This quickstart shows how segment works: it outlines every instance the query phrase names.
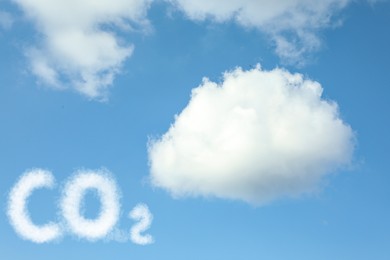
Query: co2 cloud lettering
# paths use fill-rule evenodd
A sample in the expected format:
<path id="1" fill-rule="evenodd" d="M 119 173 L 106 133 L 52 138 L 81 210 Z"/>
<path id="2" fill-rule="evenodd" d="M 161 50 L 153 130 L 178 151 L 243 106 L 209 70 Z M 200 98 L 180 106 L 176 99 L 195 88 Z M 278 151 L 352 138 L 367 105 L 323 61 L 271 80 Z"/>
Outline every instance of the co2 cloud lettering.
<path id="1" fill-rule="evenodd" d="M 35 190 L 43 188 L 52 189 L 55 187 L 55 178 L 51 172 L 43 169 L 35 169 L 25 172 L 11 190 L 8 201 L 7 214 L 11 225 L 19 236 L 24 239 L 36 243 L 46 243 L 57 239 L 63 236 L 65 230 L 69 230 L 73 234 L 81 238 L 93 241 L 106 238 L 114 229 L 119 219 L 120 211 L 119 192 L 118 187 L 115 181 L 107 170 L 85 170 L 79 171 L 69 179 L 64 188 L 60 202 L 60 212 L 64 220 L 64 225 L 52 222 L 39 226 L 33 223 L 26 206 L 30 197 Z M 146 204 L 139 204 L 129 213 L 129 217 L 139 222 L 134 225 L 131 230 L 127 233 L 131 241 L 140 245 L 146 245 L 154 242 L 152 235 L 148 234 L 141 235 L 141 232 L 145 232 L 151 225 L 153 218 Z M 96 190 L 101 204 L 101 210 L 96 219 L 91 220 L 86 218 L 81 214 L 82 210 L 82 202 L 87 190 Z"/>

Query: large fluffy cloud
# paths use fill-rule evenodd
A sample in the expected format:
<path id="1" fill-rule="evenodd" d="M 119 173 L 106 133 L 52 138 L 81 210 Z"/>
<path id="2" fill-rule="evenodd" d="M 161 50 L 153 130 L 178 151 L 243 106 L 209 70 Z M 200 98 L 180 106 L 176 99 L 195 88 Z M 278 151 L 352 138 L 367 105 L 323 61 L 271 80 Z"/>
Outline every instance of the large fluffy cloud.
<path id="1" fill-rule="evenodd" d="M 261 204 L 280 197 L 294 196 L 315 191 L 324 176 L 337 168 L 350 163 L 354 147 L 354 135 L 352 129 L 339 118 L 337 103 L 321 99 L 322 89 L 319 83 L 306 79 L 301 74 L 292 74 L 282 69 L 275 69 L 271 71 L 265 71 L 258 67 L 245 72 L 240 68 L 224 74 L 223 82 L 218 84 L 205 79 L 201 85 L 193 90 L 191 100 L 185 109 L 175 118 L 175 122 L 161 138 L 150 143 L 149 154 L 151 173 L 150 178 L 153 185 L 166 189 L 174 196 L 214 196 L 222 198 L 237 199 L 256 204 Z"/>
<path id="2" fill-rule="evenodd" d="M 132 45 L 121 41 L 118 37 L 113 28 L 130 29 L 132 24 L 146 24 L 145 16 L 151 0 L 126 0 L 94 1 L 86 0 L 82 1 L 72 0 L 12 0 L 19 5 L 33 22 L 40 33 L 38 46 L 30 48 L 27 53 L 31 61 L 31 70 L 43 83 L 56 88 L 62 88 L 71 87 L 90 98 L 97 99 L 106 99 L 107 89 L 112 83 L 115 76 L 119 71 L 124 60 L 131 55 L 133 49 Z"/>
<path id="3" fill-rule="evenodd" d="M 215 0 L 169 0 L 186 13 L 188 17 L 194 20 L 210 19 L 221 22 L 233 19 L 243 26 L 253 28 L 257 28 L 269 35 L 275 45 L 277 54 L 286 62 L 299 63 L 303 61 L 302 58 L 305 54 L 309 53 L 319 48 L 321 43 L 317 34 L 318 30 L 329 26 L 333 24 L 332 17 L 340 10 L 347 5 L 350 0 L 323 0 L 319 1 L 305 0 L 227 0 L 223 1 Z"/>

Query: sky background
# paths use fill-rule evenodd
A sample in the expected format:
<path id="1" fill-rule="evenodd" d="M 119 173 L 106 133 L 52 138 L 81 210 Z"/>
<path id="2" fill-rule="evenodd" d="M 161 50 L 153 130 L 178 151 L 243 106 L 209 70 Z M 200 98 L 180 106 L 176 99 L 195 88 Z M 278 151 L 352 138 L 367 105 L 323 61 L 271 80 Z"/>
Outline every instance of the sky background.
<path id="1" fill-rule="evenodd" d="M 148 28 L 117 32 L 123 41 L 134 45 L 132 56 L 125 59 L 109 90 L 105 101 L 80 93 L 69 85 L 65 90 L 53 89 L 31 72 L 26 50 L 44 38 L 20 8 L 19 1 L 11 2 L 3 0 L 0 4 L 0 14 L 0 25 L 0 255 L 2 259 L 170 259 L 279 259 L 390 260 L 390 180 L 388 158 L 390 119 L 388 115 L 390 90 L 390 5 L 388 1 L 372 3 L 361 1 L 350 2 L 337 13 L 338 26 L 329 26 L 315 32 L 322 44 L 317 50 L 304 53 L 294 63 L 275 52 L 275 44 L 268 32 L 244 26 L 232 20 L 220 22 L 211 20 L 193 21 L 169 4 L 157 1 L 149 6 L 146 16 L 149 22 Z M 148 177 L 150 173 L 147 148 L 148 140 L 163 135 L 174 121 L 174 115 L 179 114 L 188 104 L 192 89 L 200 85 L 204 76 L 215 82 L 221 82 L 223 72 L 232 70 L 239 66 L 246 70 L 254 68 L 259 62 L 264 70 L 282 67 L 293 73 L 297 72 L 321 84 L 324 90 L 323 97 L 338 102 L 342 120 L 351 126 L 356 135 L 357 142 L 351 166 L 327 175 L 320 192 L 297 198 L 282 198 L 258 207 L 241 201 L 211 197 L 174 198 L 167 192 L 150 184 Z M 32 168 L 51 169 L 58 185 L 54 190 L 43 189 L 35 191 L 28 205 L 33 222 L 42 224 L 59 218 L 56 204 L 61 195 L 61 188 L 73 172 L 81 168 L 98 169 L 103 167 L 112 172 L 122 193 L 121 203 L 122 211 L 118 224 L 121 229 L 129 230 L 135 222 L 126 216 L 140 202 L 147 204 L 154 218 L 151 228 L 146 231 L 156 239 L 154 244 L 142 246 L 129 242 L 124 243 L 101 241 L 91 242 L 69 235 L 56 242 L 37 244 L 21 239 L 10 225 L 6 212 L 9 191 L 25 171 Z M 90 195 L 86 200 L 85 214 L 92 217 L 99 210 L 99 201 Z"/>

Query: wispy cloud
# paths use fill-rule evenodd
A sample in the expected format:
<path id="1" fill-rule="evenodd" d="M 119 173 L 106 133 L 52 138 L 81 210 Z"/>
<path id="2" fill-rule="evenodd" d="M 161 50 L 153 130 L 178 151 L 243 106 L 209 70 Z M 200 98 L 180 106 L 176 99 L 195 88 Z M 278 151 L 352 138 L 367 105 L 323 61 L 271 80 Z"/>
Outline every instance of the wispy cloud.
<path id="1" fill-rule="evenodd" d="M 38 226 L 33 223 L 27 210 L 27 206 L 28 200 L 33 191 L 40 188 L 46 188 L 50 189 L 54 187 L 55 183 L 54 178 L 50 172 L 42 169 L 33 169 L 33 170 L 26 172 L 20 179 L 10 192 L 7 213 L 11 224 L 19 235 L 24 239 L 32 241 L 36 243 L 44 243 L 52 241 L 60 237 L 61 235 L 61 229 L 57 224 L 51 223 L 42 226 Z"/>
<path id="2" fill-rule="evenodd" d="M 112 242 L 112 241 L 120 243 L 126 243 L 130 241 L 131 241 L 130 232 L 123 229 L 118 228 L 114 228 L 104 239 L 105 242 Z"/>
<path id="3" fill-rule="evenodd" d="M 233 20 L 245 27 L 250 28 L 256 28 L 268 35 L 275 45 L 276 53 L 287 63 L 301 64 L 305 62 L 305 56 L 310 53 L 319 49 L 321 42 L 317 34 L 319 30 L 334 25 L 334 16 L 350 2 L 350 0 L 325 0 L 321 1 L 303 0 L 277 0 L 273 1 L 263 0 L 248 0 L 244 1 L 232 0 L 221 1 L 217 0 L 168 0 L 180 9 L 192 20 L 203 20 L 210 19 L 216 22 L 222 22 Z"/>
<path id="4" fill-rule="evenodd" d="M 134 47 L 119 37 L 115 29 L 129 29 L 135 24 L 142 27 L 147 25 L 146 13 L 151 1 L 147 0 L 82 1 L 53 0 L 12 0 L 23 9 L 25 13 L 34 23 L 36 28 L 40 33 L 37 44 L 29 49 L 26 54 L 31 62 L 31 70 L 40 80 L 44 84 L 58 89 L 71 88 L 92 99 L 107 100 L 107 90 L 112 84 L 115 77 L 120 71 L 122 64 L 132 53 Z"/>
<path id="5" fill-rule="evenodd" d="M 105 170 L 91 171 L 93 170 L 82 170 L 69 180 L 65 187 L 62 200 L 60 205 L 64 219 L 71 232 L 79 237 L 91 240 L 103 239 L 105 237 L 113 230 L 119 218 L 120 208 L 117 186 L 114 180 L 109 176 L 109 172 Z M 97 190 L 101 203 L 101 210 L 98 217 L 92 220 L 88 219 L 81 215 L 82 209 L 82 200 L 87 190 L 92 189 Z"/>
<path id="6" fill-rule="evenodd" d="M 6 30 L 11 28 L 14 21 L 14 20 L 11 14 L 8 13 L 3 11 L 0 11 L 0 28 L 5 29 L 7 29 Z"/>
<path id="7" fill-rule="evenodd" d="M 150 178 L 153 185 L 166 189 L 174 196 L 214 196 L 222 198 L 237 199 L 256 204 L 262 204 L 281 197 L 296 196 L 316 190 L 323 177 L 338 167 L 349 164 L 354 150 L 354 135 L 352 129 L 340 119 L 336 102 L 321 99 L 322 89 L 320 84 L 305 78 L 299 74 L 292 74 L 283 69 L 263 70 L 259 67 L 245 72 L 240 68 L 224 74 L 224 81 L 218 84 L 205 79 L 201 85 L 193 90 L 191 100 L 185 109 L 175 117 L 175 121 L 168 131 L 160 139 L 150 142 L 149 155 L 151 170 Z"/>

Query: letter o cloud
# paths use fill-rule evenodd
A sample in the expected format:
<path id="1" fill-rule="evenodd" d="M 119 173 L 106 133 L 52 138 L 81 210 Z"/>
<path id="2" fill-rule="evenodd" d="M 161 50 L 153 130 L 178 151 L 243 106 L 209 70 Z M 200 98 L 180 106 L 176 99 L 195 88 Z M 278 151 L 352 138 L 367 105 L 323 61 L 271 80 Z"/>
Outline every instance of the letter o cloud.
<path id="1" fill-rule="evenodd" d="M 80 171 L 66 184 L 61 205 L 62 213 L 71 231 L 80 237 L 90 240 L 96 240 L 105 237 L 117 223 L 119 216 L 120 209 L 117 186 L 114 180 L 108 176 L 107 171 Z M 98 218 L 94 220 L 90 220 L 83 217 L 80 212 L 81 203 L 87 189 L 97 189 L 102 205 Z"/>
<path id="2" fill-rule="evenodd" d="M 36 243 L 43 243 L 51 241 L 57 238 L 61 235 L 61 228 L 56 224 L 51 222 L 42 226 L 33 225 L 26 207 L 28 200 L 34 190 L 40 188 L 53 188 L 55 183 L 53 175 L 48 171 L 40 169 L 33 169 L 33 170 L 26 172 L 20 179 L 10 192 L 7 213 L 11 224 L 15 230 L 23 239 L 30 240 Z"/>

